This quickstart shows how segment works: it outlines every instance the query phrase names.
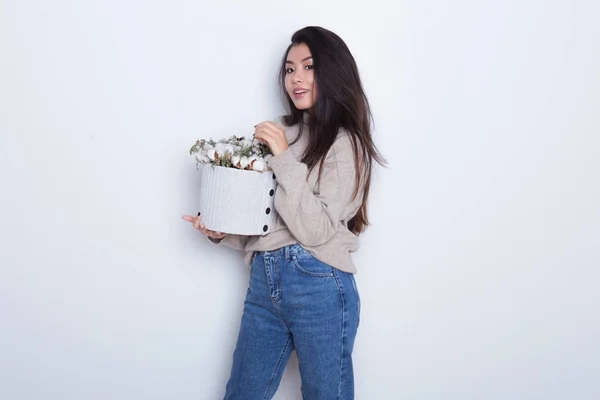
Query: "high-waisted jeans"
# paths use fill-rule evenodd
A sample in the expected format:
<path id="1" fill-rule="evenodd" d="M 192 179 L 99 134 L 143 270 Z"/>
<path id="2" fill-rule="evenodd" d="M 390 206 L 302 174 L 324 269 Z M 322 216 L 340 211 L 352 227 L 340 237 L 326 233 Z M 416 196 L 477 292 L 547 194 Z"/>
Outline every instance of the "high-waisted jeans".
<path id="1" fill-rule="evenodd" d="M 271 399 L 277 390 L 285 367 L 292 351 L 297 353 L 302 384 L 302 395 L 304 400 L 352 400 L 354 396 L 352 353 L 355 337 L 359 323 L 360 303 L 359 296 L 353 275 L 334 268 L 316 259 L 297 243 L 272 251 L 254 253 L 251 265 L 250 281 L 245 302 L 239 335 L 233 357 L 233 365 L 225 396 L 225 400 L 256 400 Z"/>

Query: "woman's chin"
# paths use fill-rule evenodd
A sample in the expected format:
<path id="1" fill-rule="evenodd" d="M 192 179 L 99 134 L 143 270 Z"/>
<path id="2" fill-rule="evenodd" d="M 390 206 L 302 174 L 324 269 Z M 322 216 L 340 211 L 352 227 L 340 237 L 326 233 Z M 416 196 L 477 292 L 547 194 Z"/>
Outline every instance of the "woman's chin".
<path id="1" fill-rule="evenodd" d="M 295 107 L 299 110 L 309 110 L 311 109 L 313 105 L 306 102 L 294 102 Z"/>

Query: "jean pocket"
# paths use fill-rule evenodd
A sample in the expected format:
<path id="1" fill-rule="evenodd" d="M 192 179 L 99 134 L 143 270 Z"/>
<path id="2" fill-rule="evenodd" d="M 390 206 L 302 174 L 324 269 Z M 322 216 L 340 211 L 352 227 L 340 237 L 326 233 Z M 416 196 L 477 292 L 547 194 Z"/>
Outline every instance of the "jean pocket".
<path id="1" fill-rule="evenodd" d="M 333 276 L 333 267 L 317 259 L 313 256 L 306 252 L 305 254 L 292 256 L 292 261 L 297 270 L 306 275 L 314 277 L 321 277 L 321 278 Z"/>

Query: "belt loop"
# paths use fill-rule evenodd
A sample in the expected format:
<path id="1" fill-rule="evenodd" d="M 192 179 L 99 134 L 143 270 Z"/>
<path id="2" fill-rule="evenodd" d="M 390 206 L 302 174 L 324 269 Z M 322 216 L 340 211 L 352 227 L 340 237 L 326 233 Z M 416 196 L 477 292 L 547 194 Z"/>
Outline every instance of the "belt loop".
<path id="1" fill-rule="evenodd" d="M 283 247 L 285 248 L 284 249 L 285 261 L 288 262 L 291 260 L 290 253 L 290 247 L 291 246 L 287 245 Z"/>

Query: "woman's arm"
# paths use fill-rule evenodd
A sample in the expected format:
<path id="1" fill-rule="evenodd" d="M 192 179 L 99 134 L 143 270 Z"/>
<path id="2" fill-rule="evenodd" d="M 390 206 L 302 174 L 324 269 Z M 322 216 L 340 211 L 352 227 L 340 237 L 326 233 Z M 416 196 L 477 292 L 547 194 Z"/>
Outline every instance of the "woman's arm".
<path id="1" fill-rule="evenodd" d="M 268 163 L 276 176 L 278 186 L 275 196 L 275 208 L 286 224 L 289 230 L 300 243 L 309 246 L 317 246 L 325 243 L 331 239 L 337 231 L 341 222 L 350 215 L 343 215 L 347 205 L 351 202 L 355 187 L 355 171 L 354 154 L 351 139 L 345 134 L 340 133 L 326 157 L 322 171 L 319 189 L 319 194 L 315 194 L 306 181 L 307 173 L 307 166 L 296 159 L 289 149 L 282 153 L 269 159 Z M 357 196 L 360 202 L 361 196 L 359 192 Z M 318 164 L 314 169 L 318 171 Z"/>
<path id="2" fill-rule="evenodd" d="M 249 236 L 232 234 L 228 234 L 223 238 L 217 241 L 210 238 L 212 242 L 217 244 L 221 243 L 229 247 L 239 250 L 245 250 L 245 247 L 248 240 Z"/>

